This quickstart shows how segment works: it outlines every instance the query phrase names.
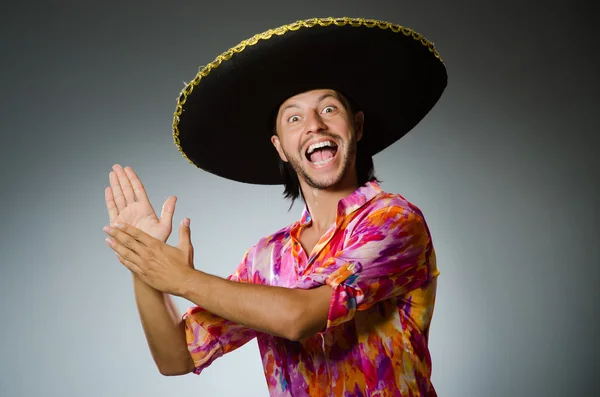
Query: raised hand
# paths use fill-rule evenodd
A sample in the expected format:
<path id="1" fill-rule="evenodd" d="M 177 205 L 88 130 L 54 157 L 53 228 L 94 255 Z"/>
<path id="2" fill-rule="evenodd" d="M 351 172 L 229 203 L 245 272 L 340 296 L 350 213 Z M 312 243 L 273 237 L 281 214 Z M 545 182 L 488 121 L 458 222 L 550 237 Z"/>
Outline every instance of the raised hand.
<path id="1" fill-rule="evenodd" d="M 117 164 L 113 166 L 113 171 L 109 173 L 110 187 L 105 188 L 105 197 L 110 223 L 122 223 L 131 225 L 139 229 L 153 237 L 161 241 L 166 242 L 172 230 L 172 220 L 175 208 L 177 198 L 173 196 L 168 197 L 162 208 L 160 219 L 157 216 L 148 198 L 143 185 L 134 171 L 131 167 L 122 167 Z"/>
<path id="2" fill-rule="evenodd" d="M 177 247 L 173 247 L 150 236 L 139 229 L 126 224 L 115 223 L 113 227 L 108 226 L 103 229 L 108 236 L 106 240 L 108 244 L 114 251 L 120 262 L 136 275 L 139 279 L 156 290 L 173 295 L 180 295 L 186 281 L 194 270 L 193 257 L 193 248 L 190 236 L 189 218 L 182 220 L 179 230 L 179 243 Z"/>

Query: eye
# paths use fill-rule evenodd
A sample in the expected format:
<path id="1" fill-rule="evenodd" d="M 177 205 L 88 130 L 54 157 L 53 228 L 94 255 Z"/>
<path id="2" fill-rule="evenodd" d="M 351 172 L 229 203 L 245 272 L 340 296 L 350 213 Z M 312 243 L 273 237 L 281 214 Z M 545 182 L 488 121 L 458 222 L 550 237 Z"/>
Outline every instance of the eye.
<path id="1" fill-rule="evenodd" d="M 299 116 L 295 115 L 293 116 L 292 116 L 288 118 L 288 122 L 291 123 L 295 122 L 299 120 Z"/>
<path id="2" fill-rule="evenodd" d="M 330 113 L 336 110 L 336 107 L 334 106 L 327 106 L 323 109 L 323 113 Z"/>

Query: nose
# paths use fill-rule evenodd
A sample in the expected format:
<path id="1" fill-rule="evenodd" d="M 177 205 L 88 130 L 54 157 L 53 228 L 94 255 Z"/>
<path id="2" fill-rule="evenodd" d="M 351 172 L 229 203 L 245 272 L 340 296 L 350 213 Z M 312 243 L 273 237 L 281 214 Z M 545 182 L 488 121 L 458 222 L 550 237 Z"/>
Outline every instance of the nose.
<path id="1" fill-rule="evenodd" d="M 314 111 L 308 113 L 306 117 L 307 117 L 305 127 L 306 125 L 306 133 L 317 133 L 327 129 L 327 125 L 326 125 L 318 112 Z"/>

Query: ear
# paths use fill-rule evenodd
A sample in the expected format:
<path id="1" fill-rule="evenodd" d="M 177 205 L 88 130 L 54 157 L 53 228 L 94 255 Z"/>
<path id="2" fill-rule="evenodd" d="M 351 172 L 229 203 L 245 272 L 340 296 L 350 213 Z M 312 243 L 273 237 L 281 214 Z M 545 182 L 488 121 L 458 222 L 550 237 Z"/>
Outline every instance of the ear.
<path id="1" fill-rule="evenodd" d="M 364 129 L 364 114 L 362 111 L 358 111 L 354 117 L 354 120 L 356 132 L 356 136 L 357 142 L 362 138 Z"/>
<path id="2" fill-rule="evenodd" d="M 282 161 L 286 162 L 288 161 L 281 147 L 281 144 L 278 136 L 276 135 L 272 135 L 271 140 L 271 141 L 278 153 Z"/>

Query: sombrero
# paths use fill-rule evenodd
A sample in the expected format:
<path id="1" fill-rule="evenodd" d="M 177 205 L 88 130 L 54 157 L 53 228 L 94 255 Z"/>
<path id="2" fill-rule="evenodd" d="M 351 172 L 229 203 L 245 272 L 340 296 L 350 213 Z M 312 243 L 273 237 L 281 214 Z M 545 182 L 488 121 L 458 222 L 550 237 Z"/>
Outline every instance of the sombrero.
<path id="1" fill-rule="evenodd" d="M 364 134 L 357 150 L 365 150 L 374 155 L 391 145 L 415 127 L 437 103 L 448 83 L 444 62 L 431 41 L 411 29 L 383 21 L 358 18 L 315 18 L 300 21 L 263 32 L 243 41 L 200 69 L 194 79 L 187 84 L 178 97 L 173 122 L 173 140 L 185 159 L 197 167 L 224 178 L 245 183 L 274 185 L 282 183 L 277 152 L 270 141 L 273 132 L 272 115 L 285 100 L 293 95 L 315 89 L 331 89 L 338 90 L 353 101 L 365 113 Z"/>

